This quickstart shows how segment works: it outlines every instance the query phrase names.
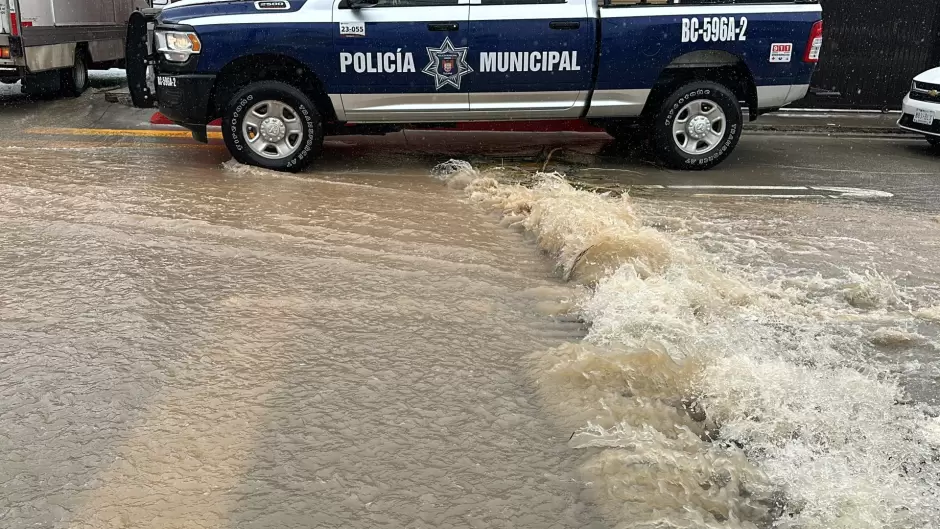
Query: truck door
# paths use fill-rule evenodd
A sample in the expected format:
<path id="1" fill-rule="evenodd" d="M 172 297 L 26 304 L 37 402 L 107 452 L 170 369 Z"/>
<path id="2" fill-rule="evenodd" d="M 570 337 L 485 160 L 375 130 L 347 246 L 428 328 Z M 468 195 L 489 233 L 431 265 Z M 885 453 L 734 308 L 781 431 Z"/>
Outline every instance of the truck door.
<path id="1" fill-rule="evenodd" d="M 352 8 L 349 0 L 336 0 L 334 11 L 334 44 L 338 69 L 331 93 L 340 94 L 348 121 L 387 122 L 453 120 L 466 119 L 469 109 L 467 77 L 472 71 L 468 62 L 469 6 L 463 0 L 374 0 L 368 7 Z"/>
<path id="2" fill-rule="evenodd" d="M 470 108 L 476 119 L 536 119 L 540 117 L 580 117 L 591 86 L 596 35 L 595 28 L 595 14 L 590 11 L 591 0 L 470 0 L 470 41 L 475 72 L 470 80 Z"/>

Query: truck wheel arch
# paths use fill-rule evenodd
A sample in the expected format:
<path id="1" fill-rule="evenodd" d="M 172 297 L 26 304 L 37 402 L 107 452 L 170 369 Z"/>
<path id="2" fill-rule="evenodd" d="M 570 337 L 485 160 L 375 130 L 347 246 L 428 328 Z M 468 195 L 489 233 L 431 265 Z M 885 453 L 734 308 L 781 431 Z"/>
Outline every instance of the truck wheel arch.
<path id="1" fill-rule="evenodd" d="M 336 112 L 322 82 L 318 76 L 300 61 L 289 56 L 278 54 L 254 54 L 240 57 L 230 62 L 220 70 L 213 87 L 209 102 L 210 120 L 220 117 L 232 97 L 242 88 L 253 82 L 269 80 L 283 82 L 296 88 L 308 95 L 317 107 L 324 121 L 336 121 Z"/>
<path id="2" fill-rule="evenodd" d="M 749 119 L 753 121 L 759 114 L 756 110 L 758 105 L 756 84 L 752 73 L 742 58 L 729 52 L 718 50 L 697 50 L 676 58 L 661 72 L 644 107 L 643 114 L 644 118 L 650 118 L 658 112 L 663 101 L 679 87 L 690 82 L 701 81 L 713 82 L 727 86 L 750 109 Z"/>

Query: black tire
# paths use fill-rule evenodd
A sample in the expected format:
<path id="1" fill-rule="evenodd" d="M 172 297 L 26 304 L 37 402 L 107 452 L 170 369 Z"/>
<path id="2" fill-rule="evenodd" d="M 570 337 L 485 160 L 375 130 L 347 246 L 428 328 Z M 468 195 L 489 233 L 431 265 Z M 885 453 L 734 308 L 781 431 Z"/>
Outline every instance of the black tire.
<path id="1" fill-rule="evenodd" d="M 723 85 L 711 82 L 695 82 L 683 86 L 667 97 L 660 108 L 653 125 L 653 148 L 658 158 L 667 166 L 678 169 L 691 170 L 704 170 L 717 166 L 729 156 L 739 141 L 743 125 L 743 114 L 737 98 L 732 91 Z M 710 145 L 710 149 L 701 153 L 690 153 L 683 151 L 673 133 L 673 126 L 677 118 L 681 119 L 681 114 L 685 106 L 697 100 L 704 100 L 712 102 L 724 113 L 725 123 L 719 140 Z M 690 136 L 684 141 L 694 141 Z"/>
<path id="2" fill-rule="evenodd" d="M 88 57 L 81 48 L 77 47 L 75 52 L 74 65 L 73 67 L 61 70 L 61 92 L 63 96 L 70 97 L 77 97 L 83 94 L 88 87 L 89 83 L 88 66 Z"/>
<path id="3" fill-rule="evenodd" d="M 147 25 L 149 18 L 137 12 L 131 15 L 128 25 L 125 52 L 125 68 L 128 82 L 128 86 L 133 106 L 139 108 L 151 108 L 155 106 L 155 90 L 152 77 L 154 70 L 152 65 L 148 63 Z"/>
<path id="4" fill-rule="evenodd" d="M 222 127 L 223 138 L 228 149 L 235 159 L 242 163 L 277 171 L 298 172 L 307 167 L 321 151 L 324 135 L 322 118 L 317 108 L 307 95 L 290 85 L 276 81 L 261 81 L 250 84 L 239 91 L 230 101 L 223 114 Z M 299 147 L 288 156 L 281 158 L 268 158 L 256 153 L 249 145 L 249 139 L 244 134 L 243 125 L 246 114 L 255 105 L 264 101 L 275 101 L 283 103 L 295 110 L 302 129 L 302 136 L 299 140 Z"/>
<path id="5" fill-rule="evenodd" d="M 936 149 L 936 148 L 940 148 L 940 137 L 928 136 L 927 135 L 926 139 L 930 146 Z"/>

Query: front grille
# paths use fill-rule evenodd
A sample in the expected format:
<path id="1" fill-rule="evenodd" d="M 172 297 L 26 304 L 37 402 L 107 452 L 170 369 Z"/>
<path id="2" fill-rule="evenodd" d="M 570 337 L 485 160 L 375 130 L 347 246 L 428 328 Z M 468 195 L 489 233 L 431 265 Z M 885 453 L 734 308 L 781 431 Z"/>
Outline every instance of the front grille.
<path id="1" fill-rule="evenodd" d="M 938 95 L 932 95 L 926 92 L 911 91 L 910 96 L 911 99 L 920 101 L 936 103 L 940 103 L 940 91 L 936 92 Z"/>
<path id="2" fill-rule="evenodd" d="M 913 89 L 928 92 L 932 90 L 940 91 L 940 84 L 936 84 L 914 81 L 913 85 Z"/>
<path id="3" fill-rule="evenodd" d="M 940 134 L 940 120 L 935 120 L 933 124 L 928 126 L 923 124 L 913 122 L 913 115 L 904 113 L 899 121 L 899 125 L 920 131 L 935 134 Z"/>

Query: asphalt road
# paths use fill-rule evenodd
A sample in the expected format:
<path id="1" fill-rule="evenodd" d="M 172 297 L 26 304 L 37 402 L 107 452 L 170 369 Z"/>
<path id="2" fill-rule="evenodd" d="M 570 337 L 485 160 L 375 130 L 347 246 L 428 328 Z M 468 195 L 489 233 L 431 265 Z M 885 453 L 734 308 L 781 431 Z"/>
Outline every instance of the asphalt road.
<path id="1" fill-rule="evenodd" d="M 570 176 L 626 186 L 662 194 L 712 194 L 809 196 L 827 197 L 846 194 L 793 187 L 844 187 L 871 190 L 877 193 L 848 192 L 853 197 L 883 198 L 885 205 L 922 212 L 940 212 L 940 152 L 930 149 L 924 140 L 911 136 L 841 135 L 797 131 L 789 133 L 756 131 L 746 132 L 732 157 L 717 169 L 705 172 L 685 172 L 659 169 L 649 156 L 630 148 L 609 143 L 607 135 L 594 133 L 464 132 L 415 130 L 378 137 L 343 136 L 328 139 L 324 160 L 311 171 L 347 166 L 385 170 L 391 152 L 397 164 L 419 168 L 449 157 L 461 157 L 485 164 L 504 164 L 563 171 Z M 113 88 L 120 79 L 117 71 L 94 76 L 93 89 L 79 100 L 31 101 L 16 93 L 16 86 L 0 85 L 0 125 L 9 146 L 53 143 L 63 145 L 92 144 L 101 147 L 181 150 L 190 154 L 182 158 L 170 154 L 177 163 L 218 163 L 227 159 L 217 133 L 209 148 L 191 141 L 183 130 L 150 125 L 151 110 L 134 109 L 105 101 L 102 91 Z M 807 130 L 817 128 L 804 119 L 799 121 Z M 655 186 L 687 186 L 661 189 Z M 884 198 L 884 191 L 894 196 Z"/>

